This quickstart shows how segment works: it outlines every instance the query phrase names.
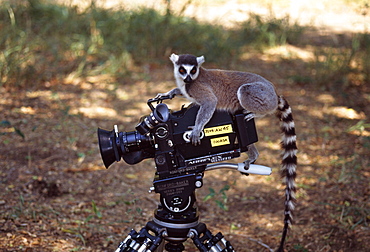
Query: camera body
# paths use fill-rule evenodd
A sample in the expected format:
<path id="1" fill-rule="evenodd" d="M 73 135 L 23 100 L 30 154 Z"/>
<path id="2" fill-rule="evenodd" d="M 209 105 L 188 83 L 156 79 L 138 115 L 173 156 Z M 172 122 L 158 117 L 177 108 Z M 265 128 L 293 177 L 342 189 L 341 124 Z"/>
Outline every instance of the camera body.
<path id="1" fill-rule="evenodd" d="M 143 117 L 141 121 L 136 127 L 136 131 L 126 132 L 119 132 L 116 125 L 112 131 L 98 129 L 99 147 L 104 164 L 107 169 L 115 161 L 119 162 L 122 157 L 127 164 L 136 164 L 147 158 L 153 158 L 156 166 L 156 173 L 153 183 L 155 192 L 160 193 L 163 209 L 158 209 L 156 213 L 156 219 L 165 220 L 182 220 L 197 219 L 197 214 L 193 205 L 195 201 L 194 190 L 202 186 L 202 180 L 207 164 L 225 161 L 238 157 L 243 152 L 247 151 L 249 145 L 258 141 L 254 120 L 245 120 L 245 114 L 241 111 L 233 114 L 223 111 L 216 111 L 202 132 L 200 145 L 194 146 L 190 141 L 189 136 L 200 106 L 192 105 L 183 107 L 178 111 L 171 112 L 161 99 L 149 99 L 148 105 L 152 111 L 150 115 Z M 159 103 L 154 108 L 153 103 Z"/>
<path id="2" fill-rule="evenodd" d="M 191 106 L 169 114 L 168 122 L 157 125 L 153 130 L 153 134 L 155 145 L 155 154 L 154 158 L 159 178 L 173 177 L 179 174 L 185 174 L 193 172 L 210 163 L 226 161 L 240 156 L 240 153 L 246 151 L 248 145 L 257 141 L 257 136 L 253 119 L 250 121 L 244 121 L 244 113 L 233 115 L 226 112 L 216 111 L 211 119 L 204 129 L 201 136 L 201 144 L 196 146 L 192 145 L 189 139 L 191 128 L 195 123 L 195 119 L 199 108 L 198 106 Z M 244 133 L 249 132 L 243 136 L 240 133 Z"/>
<path id="3" fill-rule="evenodd" d="M 194 125 L 199 106 L 191 104 L 187 107 L 183 107 L 178 111 L 170 112 L 166 104 L 160 103 L 155 107 L 151 104 L 159 101 L 156 99 L 149 99 L 148 104 L 152 111 L 150 115 L 142 118 L 140 123 L 136 127 L 136 131 L 126 132 L 118 132 L 116 125 L 114 130 L 110 131 L 103 130 L 99 128 L 98 133 L 100 151 L 106 169 L 115 161 L 119 162 L 122 157 L 125 162 L 132 165 L 138 163 L 147 158 L 154 158 L 157 171 L 157 175 L 161 178 L 176 176 L 178 174 L 188 173 L 200 166 L 202 166 L 212 163 L 224 161 L 239 157 L 241 152 L 247 151 L 249 145 L 258 141 L 255 125 L 253 119 L 248 121 L 244 119 L 245 115 L 242 111 L 232 114 L 225 111 L 216 111 L 211 119 L 205 127 L 201 136 L 201 144 L 196 146 L 192 145 L 189 139 L 192 126 Z"/>

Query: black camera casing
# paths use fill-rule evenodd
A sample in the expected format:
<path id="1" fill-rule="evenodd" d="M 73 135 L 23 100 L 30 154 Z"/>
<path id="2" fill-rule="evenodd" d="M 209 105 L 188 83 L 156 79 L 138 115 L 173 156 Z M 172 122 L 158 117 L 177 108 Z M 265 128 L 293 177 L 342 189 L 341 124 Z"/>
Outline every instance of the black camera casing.
<path id="1" fill-rule="evenodd" d="M 199 108 L 195 105 L 184 106 L 178 111 L 170 112 L 166 104 L 156 98 L 148 100 L 148 105 L 152 111 L 150 115 L 143 117 L 141 121 L 136 127 L 136 131 L 126 132 L 119 132 L 116 125 L 112 131 L 98 129 L 99 148 L 106 169 L 115 161 L 119 162 L 122 157 L 126 163 L 132 165 L 140 162 L 144 159 L 153 158 L 155 162 L 156 171 L 153 183 L 155 192 L 160 194 L 161 207 L 155 213 L 156 219 L 163 221 L 182 222 L 197 221 L 198 217 L 195 205 L 195 197 L 194 190 L 201 187 L 204 172 L 208 164 L 230 160 L 239 156 L 243 152 L 247 151 L 249 145 L 258 141 L 254 120 L 246 120 L 243 111 L 232 114 L 225 111 L 215 111 L 211 119 L 203 129 L 199 145 L 195 146 L 191 142 L 189 136 L 194 125 Z M 156 107 L 152 106 L 154 102 L 160 102 Z"/>
<path id="2" fill-rule="evenodd" d="M 194 105 L 169 114 L 168 122 L 159 124 L 152 129 L 155 146 L 155 155 L 154 159 L 156 164 L 157 174 L 161 178 L 173 176 L 180 173 L 188 173 L 200 166 L 206 165 L 209 163 L 221 162 L 240 156 L 240 153 L 247 150 L 247 146 L 258 141 L 255 125 L 253 119 L 248 121 L 244 119 L 245 115 L 242 113 L 231 114 L 224 111 L 216 111 L 211 119 L 204 128 L 200 145 L 195 146 L 187 139 L 191 131 L 191 126 L 195 125 L 195 120 L 199 107 Z"/>

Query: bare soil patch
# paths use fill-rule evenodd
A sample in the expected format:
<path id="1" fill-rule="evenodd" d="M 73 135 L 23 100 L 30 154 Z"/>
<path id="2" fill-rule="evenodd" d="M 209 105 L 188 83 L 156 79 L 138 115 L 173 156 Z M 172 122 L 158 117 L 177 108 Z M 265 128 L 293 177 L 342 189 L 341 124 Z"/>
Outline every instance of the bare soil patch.
<path id="1" fill-rule="evenodd" d="M 0 151 L 0 251 L 114 251 L 119 243 L 126 237 L 131 228 L 140 229 L 151 218 L 158 201 L 157 195 L 147 193 L 155 172 L 153 161 L 148 159 L 134 166 L 119 162 L 106 171 L 101 160 L 96 132 L 97 128 L 111 129 L 116 123 L 122 131 L 132 131 L 140 118 L 150 112 L 146 100 L 174 87 L 170 62 L 164 65 L 152 64 L 142 69 L 138 75 L 128 79 L 116 80 L 108 76 L 96 76 L 85 78 L 54 79 L 40 84 L 37 90 L 0 89 L 0 109 L 3 120 L 11 124 L 1 124 Z M 287 251 L 368 251 L 370 246 L 369 235 L 369 221 L 370 132 L 366 129 L 349 129 L 361 121 L 369 123 L 370 109 L 370 85 L 358 85 L 351 83 L 343 89 L 325 89 L 291 76 L 305 76 L 312 53 L 310 45 L 315 43 L 322 44 L 338 38 L 346 42 L 347 32 L 343 30 L 339 33 L 327 29 L 324 33 L 307 33 L 307 44 L 300 47 L 285 46 L 273 49 L 264 54 L 254 52 L 246 55 L 245 60 L 236 69 L 258 73 L 273 81 L 278 91 L 286 97 L 292 106 L 296 124 L 299 149 L 298 186 L 298 202 L 294 224 L 287 243 Z M 262 241 L 273 249 L 277 248 L 283 224 L 283 187 L 278 173 L 280 161 L 279 154 L 280 133 L 274 115 L 260 119 L 257 123 L 260 156 L 257 163 L 272 167 L 274 173 L 270 176 L 244 176 L 232 171 L 215 171 L 206 173 L 204 187 L 197 191 L 198 203 L 201 219 L 213 233 L 222 232 L 237 251 L 269 251 L 254 240 Z M 214 200 L 202 201 L 209 192 L 208 187 L 218 191 L 227 185 L 231 187 L 227 192 L 228 212 L 219 208 Z M 175 110 L 180 109 L 185 100 L 175 99 L 168 105 Z M 197 251 L 189 241 L 187 251 Z M 244 156 L 234 162 L 244 161 Z"/>

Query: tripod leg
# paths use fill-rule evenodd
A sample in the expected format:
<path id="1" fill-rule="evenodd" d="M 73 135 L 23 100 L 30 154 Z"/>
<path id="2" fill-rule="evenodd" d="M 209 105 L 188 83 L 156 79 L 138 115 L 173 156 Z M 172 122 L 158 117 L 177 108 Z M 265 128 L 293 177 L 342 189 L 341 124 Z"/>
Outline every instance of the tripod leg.
<path id="1" fill-rule="evenodd" d="M 189 232 L 189 236 L 193 241 L 196 247 L 202 252 L 206 252 L 210 251 L 215 252 L 235 252 L 234 248 L 232 246 L 229 241 L 228 242 L 220 232 L 215 235 L 214 235 L 209 231 L 204 223 L 200 223 L 200 224 Z"/>
<path id="2" fill-rule="evenodd" d="M 147 224 L 146 227 L 142 228 L 139 232 L 134 231 L 136 230 L 131 230 L 131 231 L 124 241 L 121 242 L 119 246 L 116 250 L 115 252 L 119 252 L 138 251 L 142 252 L 149 251 L 156 251 L 158 247 L 162 245 L 163 241 L 163 238 L 162 236 L 164 229 L 155 228 L 153 231 L 149 226 L 151 226 Z M 152 231 L 154 232 L 156 236 L 151 235 L 148 231 Z M 158 252 L 162 252 L 163 250 L 163 246 L 162 246 L 160 251 L 159 249 Z"/>
<path id="3" fill-rule="evenodd" d="M 131 230 L 128 236 L 120 243 L 118 247 L 115 251 L 116 252 L 120 252 L 127 251 L 124 249 L 127 249 L 132 240 L 133 236 L 134 236 L 138 233 L 134 230 Z"/>

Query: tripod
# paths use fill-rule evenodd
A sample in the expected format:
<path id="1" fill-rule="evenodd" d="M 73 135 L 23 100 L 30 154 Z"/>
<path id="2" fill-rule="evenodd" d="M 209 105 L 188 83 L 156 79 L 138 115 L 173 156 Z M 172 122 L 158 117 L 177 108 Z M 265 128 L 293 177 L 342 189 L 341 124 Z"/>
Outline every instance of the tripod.
<path id="1" fill-rule="evenodd" d="M 190 174 L 181 174 L 174 177 L 163 179 L 155 179 L 153 183 L 155 192 L 160 194 L 160 203 L 154 213 L 154 218 L 150 221 L 138 232 L 131 230 L 127 237 L 121 243 L 115 252 L 122 252 L 126 251 L 133 252 L 161 252 L 165 249 L 170 252 L 180 252 L 185 250 L 183 243 L 190 237 L 199 251 L 206 252 L 210 251 L 215 252 L 233 252 L 235 251 L 230 242 L 229 243 L 219 231 L 215 236 L 208 230 L 206 224 L 199 222 L 199 216 L 196 204 L 195 189 L 202 187 L 204 171 L 225 168 L 238 170 L 243 174 L 248 174 L 271 175 L 271 169 L 269 167 L 251 164 L 247 170 L 243 163 L 236 164 L 226 163 L 218 163 L 205 166 L 196 167 Z"/>

